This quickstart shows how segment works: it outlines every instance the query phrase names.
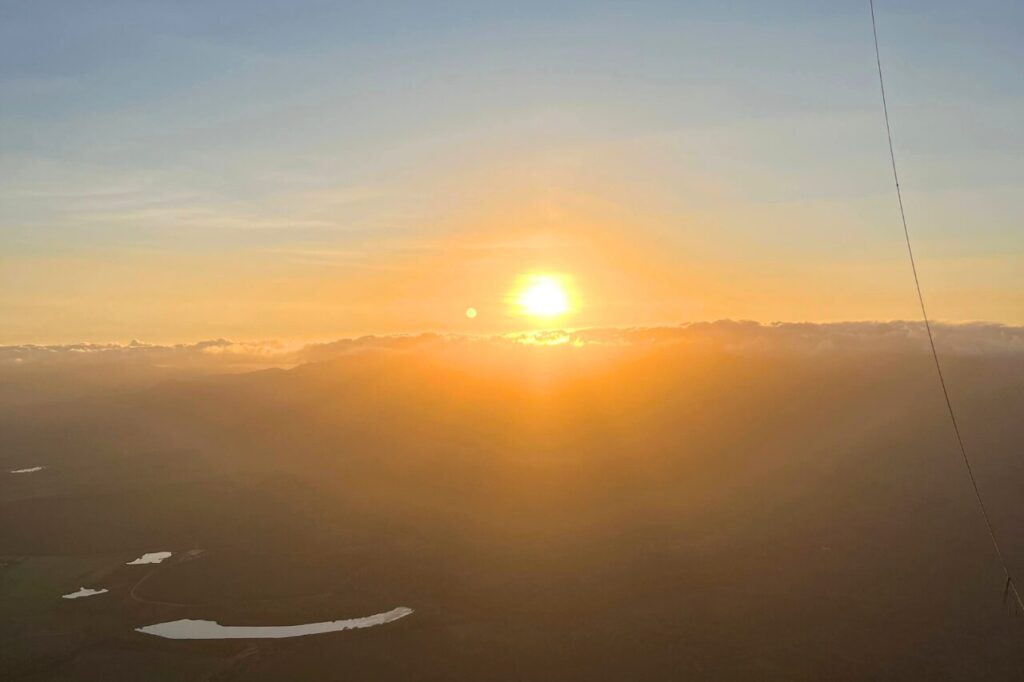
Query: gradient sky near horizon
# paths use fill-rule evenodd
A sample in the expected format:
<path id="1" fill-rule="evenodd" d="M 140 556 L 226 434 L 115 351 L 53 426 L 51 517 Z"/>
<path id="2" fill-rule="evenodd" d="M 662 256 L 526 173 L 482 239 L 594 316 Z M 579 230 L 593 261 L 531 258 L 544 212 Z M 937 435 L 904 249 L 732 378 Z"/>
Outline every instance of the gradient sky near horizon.
<path id="1" fill-rule="evenodd" d="M 0 343 L 336 337 L 357 334 L 425 331 L 500 332 L 541 324 L 511 315 L 507 293 L 522 274 L 552 271 L 572 278 L 577 308 L 556 324 L 575 327 L 662 324 L 723 318 L 800 321 L 914 319 L 918 314 L 894 197 L 878 93 L 867 2 L 248 2 L 0 2 Z M 936 319 L 1024 323 L 1023 121 L 1024 4 L 878 0 L 877 10 L 896 146 L 925 292 Z"/>

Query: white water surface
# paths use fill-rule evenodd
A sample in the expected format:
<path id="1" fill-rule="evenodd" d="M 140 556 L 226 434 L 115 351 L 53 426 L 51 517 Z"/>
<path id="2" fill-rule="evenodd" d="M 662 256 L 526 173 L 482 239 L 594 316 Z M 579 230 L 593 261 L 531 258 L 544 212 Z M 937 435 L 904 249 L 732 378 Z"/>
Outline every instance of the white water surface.
<path id="1" fill-rule="evenodd" d="M 17 474 L 32 473 L 40 471 L 45 467 L 42 466 L 36 466 L 34 467 L 12 470 L 8 473 Z"/>
<path id="2" fill-rule="evenodd" d="M 214 621 L 185 619 L 160 623 L 136 629 L 137 631 L 169 639 L 237 639 L 260 638 L 288 638 L 337 631 L 366 628 L 389 623 L 414 613 L 412 608 L 398 607 L 390 611 L 365 617 L 316 623 L 284 626 L 230 626 L 222 625 Z"/>
<path id="3" fill-rule="evenodd" d="M 74 599 L 102 594 L 109 591 L 106 589 L 96 589 L 80 587 L 78 591 L 63 595 L 62 598 L 67 599 Z"/>
<path id="4" fill-rule="evenodd" d="M 173 555 L 173 552 L 167 551 L 162 551 L 158 552 L 152 552 L 143 554 L 141 557 L 127 563 L 126 565 L 158 564 Z"/>

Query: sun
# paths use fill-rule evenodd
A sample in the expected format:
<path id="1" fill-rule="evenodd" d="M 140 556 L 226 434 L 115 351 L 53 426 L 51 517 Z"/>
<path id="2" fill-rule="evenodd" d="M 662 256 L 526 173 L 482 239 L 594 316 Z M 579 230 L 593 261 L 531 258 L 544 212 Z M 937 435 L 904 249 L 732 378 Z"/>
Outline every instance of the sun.
<path id="1" fill-rule="evenodd" d="M 562 315 L 570 311 L 570 298 L 564 285 L 565 278 L 561 276 L 532 274 L 521 276 L 519 280 L 517 290 L 513 298 L 515 304 L 521 314 L 548 318 Z"/>

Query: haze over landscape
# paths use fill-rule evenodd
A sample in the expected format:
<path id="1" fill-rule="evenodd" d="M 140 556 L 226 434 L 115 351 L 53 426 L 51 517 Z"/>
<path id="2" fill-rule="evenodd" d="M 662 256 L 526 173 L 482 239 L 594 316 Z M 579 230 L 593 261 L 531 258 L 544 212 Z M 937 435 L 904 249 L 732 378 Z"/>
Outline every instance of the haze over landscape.
<path id="1" fill-rule="evenodd" d="M 0 3 L 0 550 L 0 678 L 15 680 L 1017 680 L 1024 669 L 1024 619 L 1008 614 L 1004 574 L 959 455 L 915 293 L 891 175 L 867 3 L 611 3 L 103 2 Z M 1024 235 L 1021 231 L 1021 7 L 1013 3 L 879 2 L 876 9 L 905 203 L 946 387 L 1009 572 L 1024 566 L 1024 418 Z"/>

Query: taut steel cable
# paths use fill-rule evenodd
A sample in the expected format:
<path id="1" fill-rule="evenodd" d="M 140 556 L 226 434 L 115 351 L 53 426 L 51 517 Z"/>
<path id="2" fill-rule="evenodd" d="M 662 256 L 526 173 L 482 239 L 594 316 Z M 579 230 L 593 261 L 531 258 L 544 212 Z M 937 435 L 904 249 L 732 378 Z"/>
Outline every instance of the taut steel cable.
<path id="1" fill-rule="evenodd" d="M 961 456 L 971 483 L 976 500 L 995 551 L 1006 577 L 1004 600 L 1011 595 L 1021 613 L 1024 613 L 1024 603 L 1017 588 L 998 540 L 963 441 L 954 409 L 952 405 L 934 340 L 931 324 L 927 311 L 918 273 L 905 213 L 894 150 L 880 55 L 876 20 L 873 0 L 869 0 L 872 27 L 876 60 L 889 152 L 903 230 L 921 312 L 939 382 Z"/>

